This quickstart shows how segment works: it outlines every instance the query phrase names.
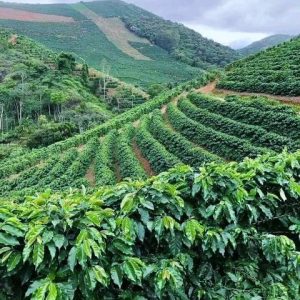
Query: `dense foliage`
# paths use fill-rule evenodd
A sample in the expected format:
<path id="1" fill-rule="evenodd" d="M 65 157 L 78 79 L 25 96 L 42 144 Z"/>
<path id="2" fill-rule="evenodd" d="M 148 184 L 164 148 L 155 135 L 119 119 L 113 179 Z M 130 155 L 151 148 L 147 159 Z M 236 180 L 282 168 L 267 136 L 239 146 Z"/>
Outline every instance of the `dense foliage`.
<path id="1" fill-rule="evenodd" d="M 162 48 L 168 52 L 174 57 L 179 60 L 190 65 L 202 68 L 206 68 L 214 66 L 224 66 L 239 57 L 238 53 L 228 47 L 222 45 L 206 38 L 200 34 L 180 24 L 165 20 L 136 6 L 120 1 L 96 1 L 84 3 L 86 6 L 98 14 L 104 17 L 120 17 L 131 31 L 140 36 L 146 38 L 156 45 Z"/>
<path id="2" fill-rule="evenodd" d="M 264 156 L 254 160 L 248 159 L 241 163 L 221 164 L 209 164 L 196 170 L 182 166 L 144 182 L 123 183 L 111 188 L 102 188 L 92 194 L 79 193 L 53 194 L 47 191 L 35 197 L 29 197 L 24 202 L 2 201 L 0 205 L 0 279 L 1 298 L 8 299 L 94 299 L 218 299 L 251 300 L 255 299 L 282 300 L 294 300 L 300 297 L 299 209 L 300 189 L 300 152 L 293 154 L 284 153 L 273 157 Z"/>
<path id="3" fill-rule="evenodd" d="M 290 41 L 284 43 L 234 63 L 227 68 L 225 75 L 218 84 L 218 87 L 233 90 L 240 91 L 257 92 L 281 95 L 298 96 L 300 95 L 300 77 L 299 66 L 300 56 L 299 52 L 300 46 L 300 38 L 295 38 Z"/>
<path id="4" fill-rule="evenodd" d="M 59 132 L 70 125 L 77 128 L 68 132 L 73 134 L 90 128 L 107 120 L 112 114 L 106 109 L 103 101 L 95 96 L 88 83 L 84 78 L 84 70 L 80 68 L 76 69 L 75 58 L 70 54 L 64 53 L 56 54 L 33 41 L 21 36 L 13 35 L 10 31 L 0 30 L 0 47 L 1 51 L 0 58 L 0 131 L 5 132 L 10 131 L 8 135 L 2 138 L 2 142 L 9 142 L 13 139 L 29 140 L 30 146 L 35 146 L 30 135 L 36 130 L 41 131 L 37 135 L 50 135 L 47 143 L 42 142 L 39 146 L 48 145 L 51 141 L 51 134 L 56 135 L 52 139 L 53 143 L 69 136 L 63 133 L 59 136 Z M 50 124 L 41 129 L 40 123 L 46 123 L 52 121 L 60 125 Z"/>

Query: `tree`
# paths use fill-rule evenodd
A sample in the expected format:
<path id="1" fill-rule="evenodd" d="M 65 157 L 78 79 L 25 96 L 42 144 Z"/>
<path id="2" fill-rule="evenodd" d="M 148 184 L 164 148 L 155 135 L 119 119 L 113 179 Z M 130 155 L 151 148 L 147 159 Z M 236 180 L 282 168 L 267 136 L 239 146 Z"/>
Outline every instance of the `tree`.
<path id="1" fill-rule="evenodd" d="M 57 65 L 58 69 L 62 71 L 64 73 L 71 73 L 75 70 L 76 62 L 75 58 L 72 54 L 63 52 L 57 56 Z"/>
<path id="2" fill-rule="evenodd" d="M 111 67 L 108 63 L 106 59 L 103 59 L 101 62 L 102 81 L 102 87 L 100 81 L 99 79 L 99 87 L 101 90 L 101 86 L 102 88 L 104 101 L 106 101 L 107 85 L 109 81 L 110 75 Z"/>

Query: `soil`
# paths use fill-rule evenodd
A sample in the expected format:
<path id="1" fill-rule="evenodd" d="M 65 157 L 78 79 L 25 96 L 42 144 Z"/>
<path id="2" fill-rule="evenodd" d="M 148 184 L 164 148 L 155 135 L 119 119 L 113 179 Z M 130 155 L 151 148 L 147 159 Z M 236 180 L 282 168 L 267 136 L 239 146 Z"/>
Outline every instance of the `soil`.
<path id="1" fill-rule="evenodd" d="M 217 81 L 214 81 L 203 87 L 195 91 L 198 92 L 207 94 L 211 93 L 222 96 L 227 95 L 251 96 L 264 96 L 273 99 L 278 100 L 285 103 L 290 104 L 296 105 L 300 105 L 300 97 L 293 97 L 276 95 L 264 93 L 260 93 L 240 92 L 223 89 L 217 89 L 216 87 Z"/>
<path id="2" fill-rule="evenodd" d="M 19 9 L 5 8 L 1 7 L 0 14 L 0 19 L 9 20 L 25 21 L 30 22 L 44 22 L 65 23 L 71 23 L 75 22 L 73 18 L 72 17 L 68 17 L 55 15 L 36 13 L 28 11 L 18 10 Z"/>
<path id="3" fill-rule="evenodd" d="M 137 141 L 133 141 L 133 150 L 137 158 L 140 162 L 140 163 L 144 169 L 146 173 L 149 177 L 155 176 L 155 174 L 151 167 L 150 163 L 149 162 L 143 155 L 136 142 Z"/>
<path id="4" fill-rule="evenodd" d="M 95 162 L 93 162 L 87 171 L 86 175 L 85 176 L 85 177 L 89 183 L 90 185 L 94 187 L 96 183 L 95 172 Z"/>

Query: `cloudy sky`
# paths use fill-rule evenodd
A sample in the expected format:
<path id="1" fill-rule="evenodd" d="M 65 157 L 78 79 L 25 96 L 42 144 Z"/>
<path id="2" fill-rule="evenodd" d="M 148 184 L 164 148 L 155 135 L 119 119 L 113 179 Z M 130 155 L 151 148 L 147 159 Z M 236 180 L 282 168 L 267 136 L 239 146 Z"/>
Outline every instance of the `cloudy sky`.
<path id="1" fill-rule="evenodd" d="M 241 0 L 125 0 L 128 2 L 133 3 L 157 14 L 165 18 L 182 23 L 198 31 L 207 37 L 227 45 L 235 47 L 241 47 L 271 34 L 279 33 L 290 34 L 300 34 L 300 9 L 299 0 L 249 0 L 245 1 Z M 53 3 L 56 2 L 62 2 L 66 3 L 77 2 L 76 0 L 9 0 L 9 2 Z"/>

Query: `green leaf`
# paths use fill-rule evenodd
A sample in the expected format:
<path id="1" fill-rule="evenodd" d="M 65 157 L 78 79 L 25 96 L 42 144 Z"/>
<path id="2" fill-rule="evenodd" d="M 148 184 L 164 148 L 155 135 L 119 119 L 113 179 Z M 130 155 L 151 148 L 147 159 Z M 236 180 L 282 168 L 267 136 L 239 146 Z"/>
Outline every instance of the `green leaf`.
<path id="1" fill-rule="evenodd" d="M 130 280 L 136 283 L 140 283 L 143 275 L 143 270 L 145 266 L 143 262 L 139 259 L 137 258 L 129 258 L 124 262 L 123 267 L 124 272 Z"/>
<path id="2" fill-rule="evenodd" d="M 108 282 L 108 278 L 109 279 L 107 274 L 103 268 L 99 266 L 95 266 L 92 268 L 95 275 L 96 280 L 100 283 L 105 286 L 107 286 Z"/>
<path id="3" fill-rule="evenodd" d="M 17 238 L 14 237 L 9 234 L 0 232 L 0 245 L 10 246 L 14 246 L 19 245 L 19 243 L 17 239 Z"/>
<path id="4" fill-rule="evenodd" d="M 62 245 L 63 247 L 65 241 L 65 237 L 61 234 L 55 234 L 53 238 L 53 240 L 55 244 L 55 245 L 58 249 L 62 248 Z"/>
<path id="5" fill-rule="evenodd" d="M 74 245 L 70 251 L 68 257 L 68 264 L 70 268 L 70 269 L 73 273 L 77 260 L 76 257 L 77 251 L 76 247 Z"/>
<path id="6" fill-rule="evenodd" d="M 54 283 L 50 283 L 48 287 L 48 295 L 46 299 L 47 300 L 56 300 L 58 295 L 58 293 L 56 285 Z"/>
<path id="7" fill-rule="evenodd" d="M 36 268 L 43 262 L 44 256 L 44 245 L 42 244 L 35 244 L 33 250 L 33 262 Z"/>
<path id="8" fill-rule="evenodd" d="M 198 236 L 202 237 L 204 233 L 204 226 L 201 225 L 197 220 L 193 219 L 189 220 L 188 220 L 185 225 L 184 230 L 187 237 L 192 243 L 194 242 L 197 236 Z"/>
<path id="9" fill-rule="evenodd" d="M 83 245 L 81 245 L 77 247 L 76 258 L 81 266 L 84 268 L 85 268 L 85 266 L 87 259 L 86 253 L 85 253 Z"/>
<path id="10" fill-rule="evenodd" d="M 45 230 L 42 236 L 43 243 L 45 244 L 49 243 L 52 239 L 54 235 L 52 231 Z"/>
<path id="11" fill-rule="evenodd" d="M 121 210 L 122 211 L 126 213 L 128 213 L 133 209 L 134 205 L 134 195 L 136 195 L 132 193 L 128 193 L 123 199 L 120 206 Z"/>
<path id="12" fill-rule="evenodd" d="M 112 266 L 110 273 L 111 273 L 111 277 L 114 283 L 121 289 L 122 284 L 123 280 L 123 274 L 122 269 L 120 265 L 116 265 Z"/>
<path id="13" fill-rule="evenodd" d="M 47 247 L 50 253 L 52 260 L 55 258 L 56 252 L 56 248 L 54 243 L 52 242 L 50 243 L 49 244 L 48 242 Z"/>
<path id="14" fill-rule="evenodd" d="M 17 267 L 20 262 L 22 258 L 22 257 L 21 253 L 17 252 L 15 252 L 11 254 L 7 262 L 7 271 L 9 272 L 13 270 Z"/>

